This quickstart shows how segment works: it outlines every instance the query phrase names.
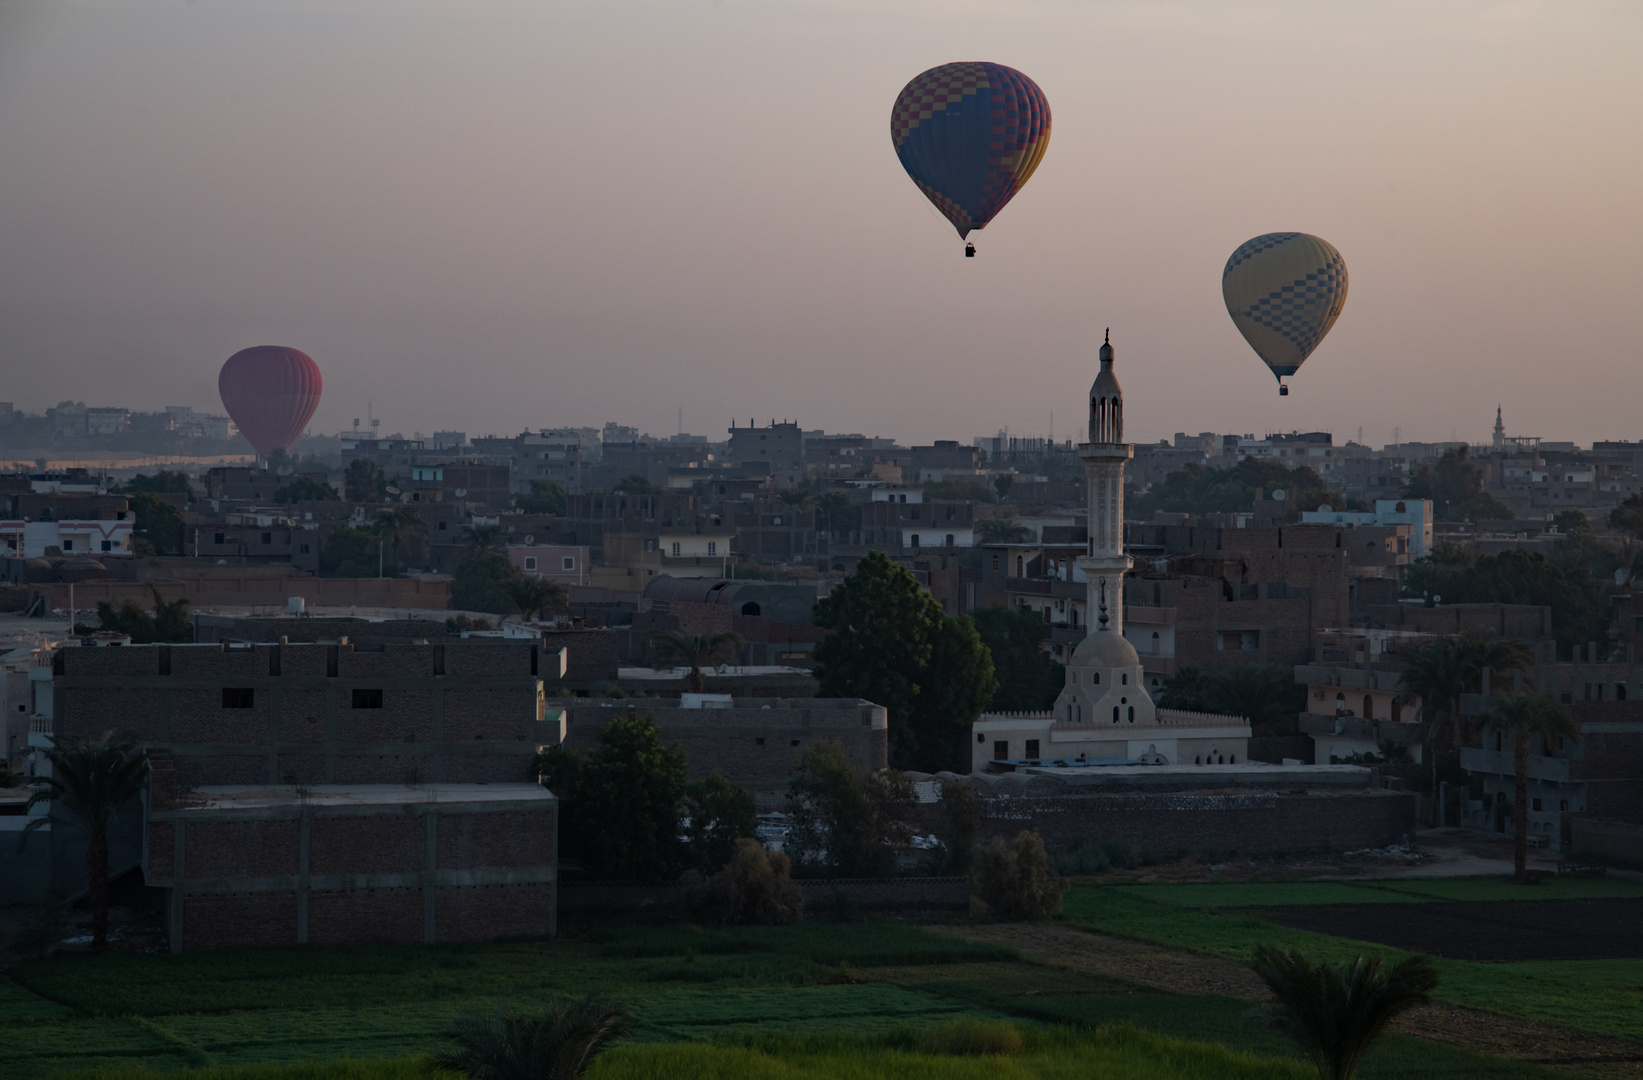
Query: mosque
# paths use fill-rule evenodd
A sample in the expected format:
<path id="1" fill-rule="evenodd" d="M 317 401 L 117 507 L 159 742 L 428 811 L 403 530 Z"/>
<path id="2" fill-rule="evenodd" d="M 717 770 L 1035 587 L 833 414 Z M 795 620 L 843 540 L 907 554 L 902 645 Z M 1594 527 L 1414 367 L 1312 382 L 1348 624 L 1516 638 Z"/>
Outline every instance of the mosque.
<path id="1" fill-rule="evenodd" d="M 1089 395 L 1089 441 L 1079 448 L 1087 477 L 1088 548 L 1075 564 L 1087 582 L 1089 611 L 1099 613 L 1085 639 L 1075 648 L 1067 666 L 1065 684 L 1051 711 L 1039 713 L 984 713 L 973 726 L 972 772 L 985 772 L 991 762 L 1075 768 L 1108 766 L 1236 764 L 1246 760 L 1250 725 L 1245 718 L 1157 708 L 1144 685 L 1140 658 L 1123 633 L 1123 580 L 1131 565 L 1123 549 L 1124 473 L 1134 447 L 1123 442 L 1123 395 L 1114 372 L 1114 351 L 1109 336 L 1099 350 L 1100 369 Z"/>

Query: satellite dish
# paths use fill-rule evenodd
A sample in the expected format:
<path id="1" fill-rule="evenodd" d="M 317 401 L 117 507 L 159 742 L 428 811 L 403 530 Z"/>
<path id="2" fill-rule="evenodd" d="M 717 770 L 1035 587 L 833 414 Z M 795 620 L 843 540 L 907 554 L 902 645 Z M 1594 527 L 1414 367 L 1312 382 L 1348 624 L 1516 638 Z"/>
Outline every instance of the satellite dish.
<path id="1" fill-rule="evenodd" d="M 1318 512 L 1326 514 L 1333 512 L 1333 508 L 1328 504 L 1321 504 L 1318 509 Z"/>
<path id="2" fill-rule="evenodd" d="M 294 470 L 290 465 L 279 465 L 276 470 L 276 474 L 279 476 L 288 476 L 292 474 Z"/>
<path id="3" fill-rule="evenodd" d="M 385 489 L 388 494 L 397 495 L 401 494 L 400 489 L 395 486 L 389 486 Z"/>
<path id="4" fill-rule="evenodd" d="M 1275 489 L 1271 494 L 1271 498 L 1276 501 L 1283 501 L 1286 497 L 1286 493 L 1284 489 Z"/>
<path id="5" fill-rule="evenodd" d="M 527 534 L 524 538 L 524 544 L 528 546 L 534 544 L 535 538 L 533 534 Z"/>
<path id="6" fill-rule="evenodd" d="M 465 497 L 468 493 L 466 488 L 459 488 L 455 490 L 455 495 L 459 498 Z"/>

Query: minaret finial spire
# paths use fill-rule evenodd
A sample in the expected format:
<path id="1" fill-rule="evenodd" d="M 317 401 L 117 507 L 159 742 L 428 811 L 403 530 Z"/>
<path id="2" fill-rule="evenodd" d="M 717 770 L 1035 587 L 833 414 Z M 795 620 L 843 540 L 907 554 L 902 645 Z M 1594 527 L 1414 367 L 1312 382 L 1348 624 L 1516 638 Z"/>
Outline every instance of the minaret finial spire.
<path id="1" fill-rule="evenodd" d="M 1106 579 L 1103 575 L 1099 580 L 1099 613 L 1098 622 L 1100 631 L 1106 631 L 1108 627 L 1109 617 L 1107 613 L 1106 590 Z"/>
<path id="2" fill-rule="evenodd" d="M 1104 339 L 1104 344 L 1110 344 L 1110 327 L 1108 327 L 1105 332 Z"/>

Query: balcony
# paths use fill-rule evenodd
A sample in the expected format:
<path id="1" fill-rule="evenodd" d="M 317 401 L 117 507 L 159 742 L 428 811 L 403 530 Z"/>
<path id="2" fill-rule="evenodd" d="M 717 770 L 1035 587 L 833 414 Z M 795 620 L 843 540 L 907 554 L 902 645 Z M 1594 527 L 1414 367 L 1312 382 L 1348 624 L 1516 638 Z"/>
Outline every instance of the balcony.
<path id="1" fill-rule="evenodd" d="M 51 740 L 53 733 L 53 717 L 35 714 L 31 716 L 29 721 L 28 744 L 31 748 L 42 749 L 50 748 L 52 744 Z"/>

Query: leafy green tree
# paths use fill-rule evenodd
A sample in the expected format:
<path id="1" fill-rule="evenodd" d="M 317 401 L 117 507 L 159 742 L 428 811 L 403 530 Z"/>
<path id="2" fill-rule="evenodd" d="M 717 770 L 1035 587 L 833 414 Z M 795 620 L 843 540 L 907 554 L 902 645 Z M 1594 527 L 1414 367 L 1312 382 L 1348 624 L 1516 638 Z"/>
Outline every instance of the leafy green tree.
<path id="1" fill-rule="evenodd" d="M 1193 668 L 1182 668 L 1163 682 L 1156 703 L 1163 708 L 1214 713 L 1245 717 L 1259 736 L 1293 734 L 1297 729 L 1297 717 L 1305 705 L 1305 689 L 1295 683 L 1293 670 L 1278 665 L 1249 664 L 1214 672 Z"/>
<path id="2" fill-rule="evenodd" d="M 88 900 L 93 919 L 93 949 L 100 951 L 107 947 L 109 830 L 117 814 L 139 796 L 148 774 L 148 756 L 137 748 L 136 736 L 110 732 L 96 741 L 53 735 L 50 747 L 42 751 L 51 766 L 52 775 L 31 780 L 35 790 L 25 805 L 25 813 L 40 803 L 49 803 L 48 815 L 30 820 L 18 839 L 52 821 L 60 828 L 79 826 L 88 836 L 86 860 L 88 879 Z"/>
<path id="3" fill-rule="evenodd" d="M 621 479 L 612 489 L 614 493 L 621 494 L 644 495 L 661 494 L 661 490 L 653 485 L 644 477 L 638 474 L 634 474 Z"/>
<path id="4" fill-rule="evenodd" d="M 1316 1067 L 1321 1080 L 1351 1080 L 1362 1057 L 1397 1016 L 1427 1004 L 1440 979 L 1437 971 L 1425 956 L 1410 956 L 1386 971 L 1379 955 L 1336 964 L 1324 962 L 1314 966 L 1302 952 L 1262 943 L 1256 947 L 1253 968 L 1275 996 L 1262 1015 L 1266 1023 L 1290 1036 Z"/>
<path id="5" fill-rule="evenodd" d="M 378 512 L 372 523 L 372 530 L 389 545 L 393 554 L 392 565 L 397 569 L 402 562 L 401 554 L 402 546 L 408 541 L 425 536 L 427 529 L 426 524 L 412 506 L 402 504 Z"/>
<path id="6" fill-rule="evenodd" d="M 885 875 L 893 866 L 896 852 L 910 843 L 915 798 L 911 783 L 898 771 L 882 770 L 863 777 L 836 740 L 813 743 L 802 754 L 788 786 L 787 805 L 791 823 L 786 847 L 796 864 L 829 877 L 869 877 Z"/>
<path id="7" fill-rule="evenodd" d="M 931 658 L 921 678 L 920 692 L 914 700 L 910 726 L 917 739 L 916 761 L 926 772 L 961 768 L 970 755 L 967 745 L 971 727 L 992 698 L 998 686 L 990 651 L 982 642 L 971 618 L 967 615 L 941 619 L 931 637 Z"/>
<path id="8" fill-rule="evenodd" d="M 1545 749 L 1550 750 L 1554 740 L 1562 738 L 1578 742 L 1579 729 L 1553 698 L 1538 691 L 1528 691 L 1492 701 L 1492 720 L 1512 741 L 1515 783 L 1513 813 L 1514 823 L 1514 856 L 1515 878 L 1520 881 L 1527 880 L 1528 800 L 1528 768 L 1533 739 L 1539 737 Z"/>
<path id="9" fill-rule="evenodd" d="M 733 631 L 705 635 L 679 631 L 661 631 L 651 635 L 650 644 L 654 664 L 679 664 L 690 668 L 686 681 L 692 693 L 705 693 L 705 676 L 702 669 L 735 658 L 737 649 L 745 643 L 745 637 Z"/>
<path id="10" fill-rule="evenodd" d="M 380 547 L 382 540 L 374 533 L 366 529 L 342 525 L 330 531 L 323 539 L 319 561 L 319 575 L 323 577 L 377 577 L 380 570 Z"/>
<path id="11" fill-rule="evenodd" d="M 1050 627 L 1033 610 L 1022 607 L 990 607 L 976 610 L 970 616 L 982 642 L 990 652 L 998 685 L 986 709 L 993 712 L 1042 711 L 1051 708 L 1065 683 L 1065 666 L 1043 651 L 1042 644 L 1050 635 Z"/>
<path id="12" fill-rule="evenodd" d="M 386 497 L 387 481 L 381 466 L 365 458 L 357 458 L 349 464 L 344 480 L 345 492 L 349 501 L 357 503 L 380 503 Z"/>
<path id="13" fill-rule="evenodd" d="M 188 496 L 190 502 L 194 498 L 189 476 L 181 470 L 173 471 L 161 470 L 152 476 L 140 473 L 119 486 L 116 491 L 127 494 L 148 493 L 180 493 Z"/>
<path id="14" fill-rule="evenodd" d="M 183 514 L 177 507 L 151 493 L 140 492 L 130 496 L 127 501 L 133 515 L 133 542 L 137 553 L 156 555 L 185 555 L 187 528 Z"/>
<path id="15" fill-rule="evenodd" d="M 507 614 L 517 610 L 511 591 L 520 574 L 504 555 L 494 550 L 481 554 L 470 555 L 459 564 L 451 582 L 451 603 L 458 609 Z"/>
<path id="16" fill-rule="evenodd" d="M 1277 462 L 1246 458 L 1228 470 L 1191 464 L 1169 474 L 1149 492 L 1129 500 L 1136 516 L 1147 517 L 1156 511 L 1196 514 L 1253 510 L 1257 490 L 1269 497 L 1275 490 L 1284 490 L 1293 514 L 1325 503 L 1341 509 L 1366 509 L 1363 503 L 1331 490 L 1313 470 L 1303 466 L 1292 470 Z"/>
<path id="17" fill-rule="evenodd" d="M 1541 605 L 1551 608 L 1553 631 L 1563 652 L 1592 641 L 1606 639 L 1609 578 L 1606 582 L 1584 567 L 1564 568 L 1539 552 L 1510 549 L 1489 557 L 1452 549 L 1412 566 L 1404 593 L 1414 595 L 1441 596 L 1444 603 L 1493 603 Z"/>
<path id="18" fill-rule="evenodd" d="M 329 484 L 307 476 L 300 476 L 275 491 L 274 498 L 275 503 L 286 505 L 307 501 L 339 501 L 341 497 L 339 492 Z"/>
<path id="19" fill-rule="evenodd" d="M 582 840 L 584 861 L 591 869 L 614 877 L 643 879 L 672 878 L 681 864 L 680 819 L 686 784 L 687 758 L 679 747 L 664 748 L 652 716 L 629 713 L 611 720 L 599 734 L 599 745 L 583 761 L 576 785 L 577 816 Z"/>
<path id="20" fill-rule="evenodd" d="M 977 522 L 977 537 L 979 542 L 985 544 L 1015 544 L 1026 543 L 1032 539 L 1032 531 L 1021 524 L 1014 516 L 1002 518 L 986 518 Z"/>
<path id="21" fill-rule="evenodd" d="M 515 612 L 524 620 L 547 608 L 559 609 L 565 605 L 567 592 L 561 585 L 542 577 L 516 576 L 509 579 L 503 587 L 504 594 Z"/>
<path id="22" fill-rule="evenodd" d="M 517 494 L 512 497 L 516 507 L 527 514 L 542 514 L 563 515 L 566 511 L 566 493 L 557 483 L 531 479 L 529 494 Z"/>
<path id="23" fill-rule="evenodd" d="M 1070 884 L 1059 876 L 1050 864 L 1042 837 L 1035 832 L 1023 830 L 1008 844 L 998 836 L 977 848 L 973 875 L 976 891 L 991 913 L 1005 918 L 1024 919 L 1043 919 L 1059 913 Z"/>
<path id="24" fill-rule="evenodd" d="M 1609 516 L 1609 523 L 1616 528 L 1630 534 L 1639 540 L 1643 540 L 1643 490 L 1629 495 L 1619 506 L 1612 510 Z"/>
<path id="25" fill-rule="evenodd" d="M 993 477 L 993 483 L 997 500 L 1001 502 L 1005 500 L 1013 486 L 1016 477 L 1010 474 L 1000 474 Z"/>
<path id="26" fill-rule="evenodd" d="M 758 823 L 753 795 L 745 789 L 731 784 L 722 772 L 715 771 L 703 779 L 687 785 L 684 792 L 683 813 L 688 822 L 683 831 L 687 864 L 705 874 L 716 873 L 729 862 L 738 840 L 755 836 Z"/>
<path id="27" fill-rule="evenodd" d="M 953 732 L 967 731 L 995 690 L 991 656 L 971 625 L 951 625 L 938 603 L 921 589 L 913 575 L 880 552 L 871 552 L 858 563 L 856 571 L 814 607 L 814 621 L 832 632 L 814 649 L 820 697 L 861 697 L 888 708 L 892 761 L 898 767 L 926 768 L 931 771 L 949 767 L 957 750 Z M 931 704 L 920 709 L 921 695 Z"/>
<path id="28" fill-rule="evenodd" d="M 818 531 L 837 537 L 847 537 L 862 529 L 862 507 L 842 492 L 826 492 L 817 499 L 815 509 L 815 520 Z"/>
<path id="29" fill-rule="evenodd" d="M 133 601 L 124 601 L 117 610 L 109 601 L 98 601 L 97 608 L 101 630 L 129 635 L 133 644 L 168 643 L 185 643 L 193 640 L 193 626 L 190 615 L 190 600 L 185 596 L 168 603 L 155 585 L 151 583 L 150 587 L 154 600 L 155 610 L 153 616 Z"/>
<path id="30" fill-rule="evenodd" d="M 1510 507 L 1483 491 L 1483 470 L 1469 461 L 1468 447 L 1460 446 L 1445 450 L 1435 465 L 1423 465 L 1411 476 L 1402 493 L 1403 498 L 1428 499 L 1433 502 L 1435 516 L 1440 520 L 1453 521 L 1489 519 L 1509 519 L 1514 517 Z"/>
<path id="31" fill-rule="evenodd" d="M 524 1015 L 505 1008 L 492 1015 L 474 1013 L 460 1020 L 448 1036 L 458 1049 L 438 1052 L 431 1061 L 434 1069 L 477 1080 L 576 1080 L 584 1075 L 595 1057 L 623 1032 L 629 1016 L 622 1008 L 591 995 L 579 1001 L 557 1005 L 541 1016 Z"/>

